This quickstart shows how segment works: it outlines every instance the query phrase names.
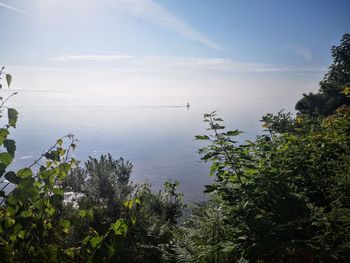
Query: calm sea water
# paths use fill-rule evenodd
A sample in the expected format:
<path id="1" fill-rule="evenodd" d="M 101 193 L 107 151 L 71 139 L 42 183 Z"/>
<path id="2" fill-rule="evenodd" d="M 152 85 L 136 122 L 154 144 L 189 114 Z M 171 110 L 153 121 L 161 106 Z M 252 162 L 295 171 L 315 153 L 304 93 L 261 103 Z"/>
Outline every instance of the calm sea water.
<path id="1" fill-rule="evenodd" d="M 17 85 L 23 87 L 9 105 L 17 108 L 20 114 L 17 129 L 12 132 L 17 142 L 17 149 L 14 167 L 22 167 L 29 164 L 65 134 L 72 133 L 80 140 L 74 153 L 75 157 L 83 162 L 90 156 L 95 157 L 109 153 L 115 158 L 123 157 L 134 164 L 132 180 L 139 182 L 149 182 L 154 189 L 160 189 L 165 181 L 169 179 L 179 181 L 186 201 L 199 201 L 204 199 L 204 185 L 211 182 L 208 165 L 201 162 L 197 152 L 204 144 L 193 139 L 195 135 L 207 133 L 207 125 L 203 121 L 203 114 L 216 110 L 229 129 L 239 129 L 245 131 L 240 140 L 251 139 L 261 131 L 260 117 L 267 112 L 277 112 L 280 108 L 292 109 L 296 99 L 303 90 L 292 90 L 288 88 L 271 92 L 264 90 L 244 88 L 239 89 L 214 87 L 202 90 L 195 88 L 172 88 L 165 91 L 145 88 L 144 92 L 131 89 L 127 91 L 119 89 L 104 91 L 79 90 L 33 89 L 20 82 Z M 184 107 L 188 101 L 191 108 Z M 49 83 L 55 82 L 52 78 Z M 33 87 L 39 83 L 33 83 Z M 305 85 L 301 87 L 305 90 Z"/>

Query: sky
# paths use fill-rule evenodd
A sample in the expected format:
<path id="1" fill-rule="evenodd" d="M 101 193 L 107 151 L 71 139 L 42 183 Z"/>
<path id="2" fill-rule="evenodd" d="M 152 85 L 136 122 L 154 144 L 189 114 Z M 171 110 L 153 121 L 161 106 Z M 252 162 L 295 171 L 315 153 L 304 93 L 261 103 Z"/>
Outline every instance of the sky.
<path id="1" fill-rule="evenodd" d="M 331 62 L 330 47 L 338 44 L 343 34 L 350 31 L 350 2 L 346 0 L 328 1 L 312 1 L 296 0 L 290 1 L 254 0 L 248 1 L 228 0 L 27 0 L 0 0 L 0 22 L 2 26 L 0 34 L 0 60 L 14 76 L 14 87 L 18 89 L 48 91 L 52 90 L 104 92 L 109 94 L 117 89 L 120 94 L 131 89 L 142 97 L 136 103 L 155 103 L 161 97 L 175 103 L 174 97 L 181 101 L 196 94 L 206 92 L 212 94 L 222 89 L 225 98 L 229 94 L 239 96 L 248 90 L 246 97 L 257 93 L 276 94 L 296 98 L 304 92 L 317 90 L 317 82 L 321 79 Z M 107 103 L 109 97 L 99 97 L 101 103 Z M 176 96 L 182 92 L 187 93 L 183 96 Z M 147 102 L 150 93 L 153 97 Z"/>

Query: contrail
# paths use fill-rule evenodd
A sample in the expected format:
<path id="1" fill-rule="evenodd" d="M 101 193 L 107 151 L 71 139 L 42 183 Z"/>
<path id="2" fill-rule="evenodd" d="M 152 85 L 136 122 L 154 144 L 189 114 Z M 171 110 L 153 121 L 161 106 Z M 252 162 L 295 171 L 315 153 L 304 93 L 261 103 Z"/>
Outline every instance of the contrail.
<path id="1" fill-rule="evenodd" d="M 1 2 L 0 3 L 0 7 L 3 7 L 16 12 L 20 13 L 24 15 L 27 15 L 28 13 L 22 10 L 6 4 Z"/>

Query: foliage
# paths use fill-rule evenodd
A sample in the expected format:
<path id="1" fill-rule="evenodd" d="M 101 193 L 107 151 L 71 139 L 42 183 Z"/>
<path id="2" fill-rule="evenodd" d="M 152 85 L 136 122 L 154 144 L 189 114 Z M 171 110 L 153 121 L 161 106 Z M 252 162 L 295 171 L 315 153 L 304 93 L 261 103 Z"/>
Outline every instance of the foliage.
<path id="1" fill-rule="evenodd" d="M 110 155 L 106 156 L 102 155 L 99 160 L 90 157 L 86 163 L 84 168 L 78 167 L 72 170 L 70 174 L 65 179 L 63 184 L 66 194 L 66 199 L 71 201 L 67 203 L 65 210 L 70 212 L 74 211 L 74 206 L 89 213 L 94 214 L 89 223 L 79 230 L 80 232 L 78 239 L 81 239 L 88 228 L 93 227 L 99 234 L 104 233 L 117 218 L 122 215 L 122 210 L 126 208 L 123 203 L 132 198 L 131 194 L 135 187 L 132 185 L 128 184 L 132 168 L 132 165 L 122 159 L 118 160 L 114 160 Z"/>
<path id="2" fill-rule="evenodd" d="M 171 262 L 232 262 L 235 258 L 232 254 L 233 244 L 230 240 L 235 232 L 235 228 L 233 228 L 226 222 L 229 218 L 227 213 L 228 209 L 218 198 L 218 196 L 213 196 L 213 199 L 207 202 L 193 205 L 191 212 L 186 220 L 176 231 L 176 237 L 172 247 L 172 254 L 168 256 Z"/>
<path id="3" fill-rule="evenodd" d="M 300 113 L 315 116 L 322 115 L 326 116 L 331 114 L 339 107 L 343 105 L 350 105 L 350 98 L 345 95 L 342 91 L 350 85 L 350 34 L 344 34 L 344 35 L 339 46 L 332 47 L 333 64 L 329 68 L 328 72 L 320 83 L 320 88 L 318 93 L 314 94 L 315 93 L 304 94 L 302 99 L 297 102 L 296 108 Z"/>
<path id="4" fill-rule="evenodd" d="M 165 182 L 164 190 L 154 194 L 147 184 L 136 185 L 129 180 L 132 170 L 132 165 L 122 159 L 114 160 L 110 155 L 102 156 L 98 159 L 90 157 L 83 168 L 77 167 L 66 177 L 64 186 L 71 199 L 72 203 L 67 203 L 64 214 L 73 221 L 81 211 L 87 211 L 84 220 L 74 220 L 74 232 L 72 244 L 78 244 L 86 232 L 92 228 L 98 233 L 104 233 L 111 223 L 121 217 L 127 217 L 131 219 L 127 234 L 120 243 L 111 245 L 108 250 L 118 249 L 112 258 L 110 262 L 162 262 L 162 251 L 166 249 L 173 237 L 172 230 L 176 224 L 176 220 L 181 214 L 182 206 L 182 195 L 177 192 L 178 183 Z M 132 206 L 131 200 L 137 200 L 134 209 L 125 209 L 125 205 Z M 93 217 L 87 216 L 91 213 Z"/>
<path id="5" fill-rule="evenodd" d="M 174 232 L 177 227 L 177 220 L 181 215 L 184 206 L 182 203 L 182 194 L 178 194 L 177 190 L 179 183 L 175 181 L 174 183 L 167 181 L 164 185 L 164 190 L 157 193 L 152 192 L 148 185 L 141 185 L 139 189 L 139 196 L 142 204 L 136 216 L 136 223 L 130 231 L 127 240 L 128 248 L 125 254 L 127 256 L 121 262 L 165 262 L 167 259 L 166 255 L 169 253 L 172 241 L 174 237 Z"/>
<path id="6" fill-rule="evenodd" d="M 70 135 L 58 140 L 55 145 L 39 158 L 31 165 L 16 172 L 12 171 L 6 171 L 8 166 L 11 164 L 15 156 L 16 145 L 15 141 L 8 138 L 10 131 L 10 127 L 15 128 L 17 123 L 18 113 L 15 109 L 7 108 L 5 104 L 9 98 L 17 93 L 13 93 L 5 99 L 1 98 L 2 102 L 1 107 L 1 117 L 5 108 L 7 111 L 8 119 L 7 123 L 1 130 L 1 137 L 0 141 L 5 151 L 0 153 L 1 176 L 6 179 L 2 180 L 3 186 L 1 192 L 2 199 L 1 204 L 5 204 L 0 209 L 0 254 L 2 259 L 7 262 L 30 261 L 32 257 L 40 258 L 44 261 L 53 260 L 63 260 L 70 257 L 70 249 L 61 245 L 61 240 L 69 233 L 70 227 L 69 222 L 62 220 L 58 217 L 63 198 L 63 191 L 59 186 L 59 182 L 66 174 L 75 162 L 74 158 L 69 158 L 69 151 L 74 143 L 74 138 Z M 35 175 L 31 169 L 44 159 L 46 159 L 45 164 L 41 164 L 39 169 Z M 67 139 L 71 142 L 67 150 L 62 148 L 63 139 Z M 12 78 L 10 74 L 5 74 L 7 84 L 10 85 Z M 15 188 L 9 193 L 5 192 L 10 183 Z M 1 70 L 1 74 L 4 74 L 4 66 Z M 46 244 L 46 248 L 42 248 L 42 244 Z"/>
<path id="7" fill-rule="evenodd" d="M 224 262 L 241 260 L 275 262 L 311 262 L 348 261 L 350 257 L 350 249 L 348 245 L 350 240 L 350 200 L 348 195 L 350 184 L 350 108 L 345 106 L 338 109 L 336 113 L 324 119 L 313 120 L 312 126 L 307 118 L 296 121 L 283 114 L 272 118 L 266 118 L 267 122 L 275 121 L 279 123 L 289 122 L 288 127 L 295 127 L 291 129 L 283 128 L 281 134 L 276 127 L 270 133 L 259 136 L 255 141 L 240 144 L 234 139 L 241 131 L 225 131 L 221 119 L 217 117 L 215 112 L 205 115 L 205 121 L 209 123 L 211 135 L 197 136 L 197 139 L 209 141 L 210 145 L 200 150 L 203 160 L 211 162 L 211 175 L 215 177 L 215 182 L 205 190 L 213 197 L 212 203 L 199 216 L 195 214 L 188 221 L 189 226 L 184 225 L 183 235 L 187 236 L 188 244 L 184 243 L 184 238 L 177 241 L 175 250 L 178 255 L 184 255 L 186 251 L 192 258 L 187 262 Z M 218 225 L 212 225 L 217 220 Z M 270 127 L 268 122 L 265 127 Z"/>

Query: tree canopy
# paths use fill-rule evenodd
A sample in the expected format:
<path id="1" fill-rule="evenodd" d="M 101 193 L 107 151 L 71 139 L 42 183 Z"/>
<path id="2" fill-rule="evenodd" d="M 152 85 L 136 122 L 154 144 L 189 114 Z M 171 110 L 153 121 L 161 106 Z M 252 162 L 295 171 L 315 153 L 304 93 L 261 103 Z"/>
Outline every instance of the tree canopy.
<path id="1" fill-rule="evenodd" d="M 324 78 L 320 83 L 320 88 L 318 93 L 303 94 L 303 98 L 297 102 L 296 107 L 295 107 L 300 113 L 312 116 L 316 116 L 320 115 L 327 116 L 331 114 L 339 107 L 343 105 L 350 105 L 350 98 L 341 92 L 347 87 L 350 86 L 350 34 L 345 34 L 342 38 L 339 46 L 333 46 L 331 50 L 333 61 L 332 65 L 329 68 Z"/>

